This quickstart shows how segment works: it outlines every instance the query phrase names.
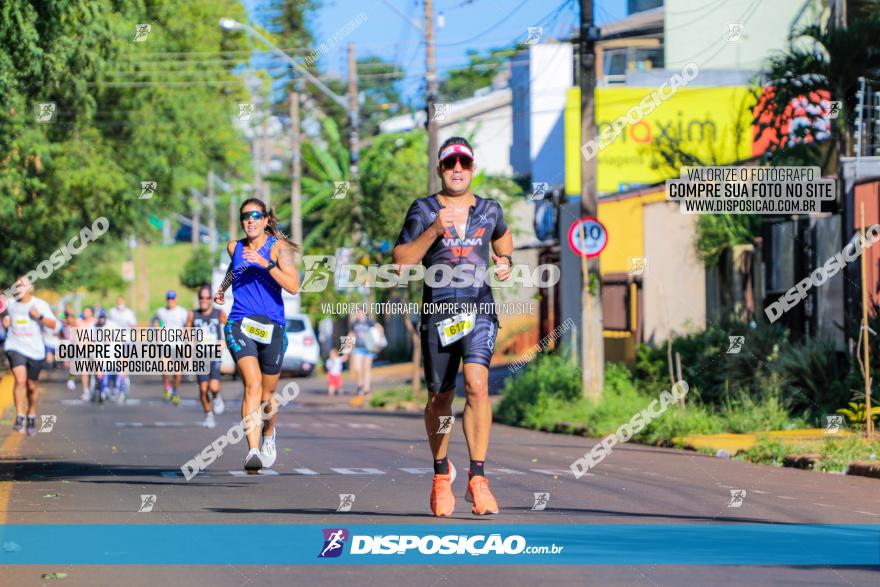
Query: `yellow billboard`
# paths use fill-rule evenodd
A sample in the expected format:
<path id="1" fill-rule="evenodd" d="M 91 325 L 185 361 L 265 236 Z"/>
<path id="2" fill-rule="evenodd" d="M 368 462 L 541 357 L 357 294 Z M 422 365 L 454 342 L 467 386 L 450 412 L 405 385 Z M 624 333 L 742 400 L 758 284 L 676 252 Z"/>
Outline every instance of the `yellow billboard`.
<path id="1" fill-rule="evenodd" d="M 661 102 L 648 115 L 633 123 L 627 122 L 622 133 L 598 152 L 598 189 L 600 193 L 611 193 L 642 185 L 650 185 L 678 175 L 678 170 L 669 166 L 653 144 L 658 140 L 665 145 L 677 145 L 680 149 L 697 157 L 706 165 L 730 163 L 752 157 L 752 110 L 755 100 L 746 86 L 680 88 L 672 95 Z M 628 111 L 632 108 L 639 110 L 639 105 L 655 88 L 605 87 L 596 89 L 595 115 L 598 136 L 611 127 L 612 123 L 621 117 L 626 120 Z"/>

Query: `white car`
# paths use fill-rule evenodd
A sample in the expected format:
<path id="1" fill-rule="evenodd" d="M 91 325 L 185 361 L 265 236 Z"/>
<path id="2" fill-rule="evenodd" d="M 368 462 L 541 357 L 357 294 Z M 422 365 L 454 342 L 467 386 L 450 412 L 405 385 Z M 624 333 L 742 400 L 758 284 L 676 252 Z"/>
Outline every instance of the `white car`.
<path id="1" fill-rule="evenodd" d="M 306 314 L 287 314 L 286 319 L 287 348 L 282 359 L 282 373 L 291 373 L 295 375 L 308 377 L 313 373 L 320 360 L 320 348 L 314 331 L 309 318 Z M 221 362 L 221 374 L 232 374 L 236 372 L 235 365 L 231 355 L 224 344 Z"/>
<path id="2" fill-rule="evenodd" d="M 296 375 L 308 377 L 313 373 L 320 360 L 320 349 L 317 338 L 309 318 L 306 314 L 294 314 L 286 316 L 286 332 L 288 344 L 282 362 L 282 372 L 290 372 Z"/>

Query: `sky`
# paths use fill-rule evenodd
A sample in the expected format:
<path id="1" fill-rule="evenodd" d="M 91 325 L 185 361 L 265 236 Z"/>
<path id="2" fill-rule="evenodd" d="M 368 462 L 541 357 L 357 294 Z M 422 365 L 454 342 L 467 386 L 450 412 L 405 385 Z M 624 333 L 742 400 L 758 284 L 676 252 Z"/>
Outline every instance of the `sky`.
<path id="1" fill-rule="evenodd" d="M 424 24 L 423 0 L 346 0 L 322 0 L 322 6 L 311 22 L 316 47 L 362 13 L 367 17 L 349 36 L 321 56 L 318 62 L 322 73 L 347 77 L 346 48 L 348 42 L 355 42 L 358 56 L 376 55 L 401 64 L 407 77 L 400 83 L 405 98 L 410 99 L 422 95 L 424 86 L 425 48 L 422 43 L 423 33 L 412 25 L 403 15 Z M 434 0 L 435 16 L 443 15 L 443 27 L 435 26 L 437 73 L 468 64 L 467 50 L 477 50 L 484 54 L 490 48 L 509 46 L 512 42 L 526 40 L 529 27 L 544 26 L 544 38 L 567 37 L 575 31 L 578 21 L 578 0 Z M 600 0 L 593 2 L 597 25 L 626 17 L 626 0 Z"/>

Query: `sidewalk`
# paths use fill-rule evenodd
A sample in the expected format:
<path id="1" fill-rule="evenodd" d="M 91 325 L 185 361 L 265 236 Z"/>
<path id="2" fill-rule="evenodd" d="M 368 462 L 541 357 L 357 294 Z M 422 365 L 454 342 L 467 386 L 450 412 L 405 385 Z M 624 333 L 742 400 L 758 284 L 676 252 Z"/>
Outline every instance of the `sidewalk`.
<path id="1" fill-rule="evenodd" d="M 726 433 L 707 435 L 692 435 L 674 438 L 674 442 L 681 442 L 688 448 L 696 450 L 703 449 L 724 450 L 733 455 L 742 450 L 747 450 L 755 444 L 758 436 L 766 437 L 770 439 L 792 444 L 808 444 L 812 443 L 821 444 L 829 435 L 824 428 L 790 430 L 740 434 Z M 840 430 L 832 436 L 843 437 L 850 436 L 851 432 Z"/>
<path id="2" fill-rule="evenodd" d="M 0 458 L 4 461 L 0 463 L 0 525 L 5 524 L 7 507 L 12 487 L 12 482 L 16 456 L 24 435 L 12 432 L 12 425 L 16 414 L 13 403 L 13 375 L 7 374 L 0 376 L 0 425 L 3 425 L 0 429 Z M 7 415 L 11 416 L 8 420 L 4 418 Z"/>

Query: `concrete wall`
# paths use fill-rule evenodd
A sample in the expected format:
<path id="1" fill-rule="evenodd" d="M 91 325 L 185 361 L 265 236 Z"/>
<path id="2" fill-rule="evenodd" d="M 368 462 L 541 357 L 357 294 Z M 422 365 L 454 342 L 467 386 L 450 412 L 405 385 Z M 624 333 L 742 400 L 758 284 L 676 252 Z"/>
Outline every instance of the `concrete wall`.
<path id="1" fill-rule="evenodd" d="M 680 214 L 678 204 L 663 201 L 648 204 L 643 208 L 644 218 L 644 249 L 648 264 L 643 276 L 644 310 L 644 339 L 646 343 L 657 344 L 666 340 L 672 332 L 679 334 L 704 329 L 706 320 L 706 294 L 704 265 L 696 256 L 694 248 L 695 228 L 697 216 Z"/>
<path id="2" fill-rule="evenodd" d="M 451 136 L 471 137 L 471 143 L 474 148 L 478 170 L 484 170 L 493 175 L 511 176 L 513 172 L 510 159 L 510 153 L 513 140 L 511 121 L 513 114 L 511 92 L 508 88 L 482 96 L 458 102 L 453 104 L 451 120 L 439 123 L 438 128 L 439 144 Z"/>
<path id="3" fill-rule="evenodd" d="M 573 83 L 572 59 L 573 53 L 572 45 L 567 43 L 531 45 L 512 60 L 511 88 L 513 92 L 513 144 L 511 150 L 511 162 L 514 172 L 519 175 L 531 175 L 533 182 L 563 183 L 565 173 L 564 112 L 567 92 Z"/>
<path id="4" fill-rule="evenodd" d="M 744 69 L 759 70 L 771 51 L 784 49 L 790 31 L 800 15 L 800 24 L 804 24 L 814 9 L 801 10 L 805 4 L 816 6 L 820 2 L 813 0 L 762 0 L 757 3 L 753 0 L 727 0 L 723 2 L 697 2 L 693 0 L 666 0 L 664 7 L 665 57 L 665 67 L 678 70 L 690 61 L 697 62 L 702 69 Z M 736 42 L 728 41 L 728 24 L 739 23 L 744 27 L 740 40 Z"/>

